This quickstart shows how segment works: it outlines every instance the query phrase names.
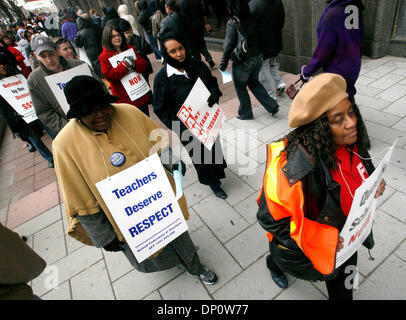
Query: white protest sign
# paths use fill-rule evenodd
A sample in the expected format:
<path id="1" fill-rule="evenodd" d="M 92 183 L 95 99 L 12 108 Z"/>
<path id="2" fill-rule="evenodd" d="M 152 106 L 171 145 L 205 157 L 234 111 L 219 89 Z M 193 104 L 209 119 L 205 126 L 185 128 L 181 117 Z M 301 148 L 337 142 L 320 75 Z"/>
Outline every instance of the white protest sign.
<path id="1" fill-rule="evenodd" d="M 92 65 L 89 58 L 88 57 L 84 48 L 82 47 L 78 47 L 80 48 L 76 48 L 78 49 L 79 57 L 80 60 L 86 63 L 90 66 L 92 66 Z"/>
<path id="2" fill-rule="evenodd" d="M 226 119 L 224 115 L 217 104 L 215 104 L 210 108 L 207 103 L 210 93 L 200 78 L 198 78 L 196 82 L 183 105 L 177 113 L 178 118 L 183 122 L 196 138 L 198 138 L 205 147 L 210 151 Z"/>
<path id="3" fill-rule="evenodd" d="M 361 246 L 371 231 L 374 219 L 377 200 L 374 197 L 383 178 L 383 176 L 388 166 L 397 140 L 396 140 L 379 165 L 371 175 L 363 183 L 355 192 L 351 208 L 345 224 L 339 235 L 344 239 L 344 247 L 337 253 L 336 260 L 336 269 L 340 266 L 354 254 Z"/>
<path id="4" fill-rule="evenodd" d="M 16 75 L 12 76 L 0 80 L 0 95 L 13 107 L 16 112 L 22 116 L 24 121 L 28 123 L 38 119 L 35 112 L 29 91 L 26 78 L 21 74 Z"/>
<path id="5" fill-rule="evenodd" d="M 223 84 L 225 84 L 232 81 L 232 76 L 230 72 L 226 70 L 225 71 L 221 71 L 220 69 L 220 72 L 222 76 Z"/>
<path id="6" fill-rule="evenodd" d="M 70 108 L 65 96 L 63 90 L 67 82 L 68 82 L 74 77 L 80 75 L 85 75 L 92 76 L 91 72 L 88 65 L 85 63 L 76 67 L 45 77 L 46 80 L 52 92 L 63 110 L 66 114 Z M 84 87 L 83 90 L 87 90 Z"/>
<path id="7" fill-rule="evenodd" d="M 119 173 L 97 183 L 96 186 L 138 262 L 142 262 L 186 231 L 187 225 L 183 215 L 162 165 L 159 157 L 156 153 L 151 156 L 124 170 Z"/>
<path id="8" fill-rule="evenodd" d="M 134 71 L 129 73 L 121 79 L 121 83 L 122 83 L 128 95 L 132 102 L 142 97 L 150 91 L 150 88 L 148 84 L 142 74 L 141 74 Z M 125 57 L 131 56 L 135 61 L 137 58 L 132 48 L 121 53 L 109 58 L 111 65 L 115 68 L 122 62 Z"/>

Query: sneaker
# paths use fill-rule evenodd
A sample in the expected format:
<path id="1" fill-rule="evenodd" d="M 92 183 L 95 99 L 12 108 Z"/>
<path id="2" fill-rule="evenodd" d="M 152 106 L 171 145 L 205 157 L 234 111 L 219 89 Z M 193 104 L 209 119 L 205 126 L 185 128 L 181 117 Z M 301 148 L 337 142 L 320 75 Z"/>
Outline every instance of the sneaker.
<path id="1" fill-rule="evenodd" d="M 203 271 L 199 274 L 201 275 L 193 275 L 187 271 L 186 271 L 188 275 L 196 278 L 200 278 L 203 283 L 208 285 L 212 285 L 216 283 L 218 279 L 217 275 L 212 271 L 210 270 L 205 266 L 204 265 Z"/>
<path id="2" fill-rule="evenodd" d="M 285 90 L 285 86 L 284 86 L 277 88 L 277 92 L 276 90 L 278 96 L 282 96 L 284 94 Z"/>

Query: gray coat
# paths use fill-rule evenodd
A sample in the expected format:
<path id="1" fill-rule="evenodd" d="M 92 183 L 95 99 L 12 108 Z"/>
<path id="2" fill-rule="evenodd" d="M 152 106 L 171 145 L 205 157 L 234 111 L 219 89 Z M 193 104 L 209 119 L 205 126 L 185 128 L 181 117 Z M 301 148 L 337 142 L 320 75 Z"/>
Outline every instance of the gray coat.
<path id="1" fill-rule="evenodd" d="M 57 133 L 68 123 L 68 120 L 65 113 L 52 92 L 45 78 L 47 76 L 55 73 L 46 69 L 40 62 L 40 66 L 33 71 L 28 78 L 28 86 L 36 114 L 41 121 L 48 127 Z M 63 71 L 76 67 L 84 63 L 83 61 L 67 59 L 60 57 L 60 61 L 63 67 Z M 96 75 L 92 68 L 90 68 L 92 74 L 103 86 L 103 87 L 107 93 L 104 82 Z"/>

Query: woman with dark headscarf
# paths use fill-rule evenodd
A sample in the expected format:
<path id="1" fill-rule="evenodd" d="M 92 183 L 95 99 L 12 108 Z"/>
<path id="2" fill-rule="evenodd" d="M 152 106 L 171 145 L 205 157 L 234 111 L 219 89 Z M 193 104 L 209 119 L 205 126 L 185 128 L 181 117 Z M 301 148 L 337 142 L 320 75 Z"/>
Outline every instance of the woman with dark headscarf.
<path id="1" fill-rule="evenodd" d="M 163 123 L 170 129 L 174 130 L 179 136 L 181 142 L 189 151 L 190 156 L 197 172 L 200 183 L 210 186 L 215 195 L 223 199 L 227 198 L 227 194 L 220 187 L 220 179 L 225 178 L 225 174 L 224 170 L 227 166 L 223 156 L 222 149 L 219 138 L 215 142 L 211 151 L 204 147 L 197 138 L 195 138 L 177 116 L 179 110 L 185 101 L 193 87 L 197 79 L 200 78 L 211 94 L 208 101 L 210 107 L 219 102 L 219 99 L 222 94 L 218 86 L 216 78 L 212 76 L 211 72 L 205 64 L 199 60 L 192 58 L 188 49 L 185 45 L 185 41 L 175 34 L 167 33 L 160 39 L 163 57 L 167 63 L 158 73 L 155 78 L 154 85 L 154 111 Z M 194 154 L 194 150 L 201 151 Z"/>

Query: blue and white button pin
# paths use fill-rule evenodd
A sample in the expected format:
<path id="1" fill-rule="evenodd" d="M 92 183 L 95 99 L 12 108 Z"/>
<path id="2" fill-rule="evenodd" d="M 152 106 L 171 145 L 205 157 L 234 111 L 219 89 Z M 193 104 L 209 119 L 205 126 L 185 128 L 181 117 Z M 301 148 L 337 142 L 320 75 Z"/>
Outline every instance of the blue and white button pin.
<path id="1" fill-rule="evenodd" d="M 125 155 L 120 152 L 114 152 L 110 157 L 110 161 L 113 166 L 119 167 L 123 165 L 125 163 L 126 159 Z"/>

